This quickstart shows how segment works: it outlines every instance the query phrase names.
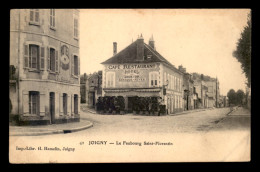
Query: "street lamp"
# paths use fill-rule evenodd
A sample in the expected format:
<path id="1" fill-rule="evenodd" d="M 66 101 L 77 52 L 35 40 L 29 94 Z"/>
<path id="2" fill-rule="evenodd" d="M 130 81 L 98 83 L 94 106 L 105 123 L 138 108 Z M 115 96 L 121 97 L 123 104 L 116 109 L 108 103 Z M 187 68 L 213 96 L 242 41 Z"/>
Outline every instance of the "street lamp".
<path id="1" fill-rule="evenodd" d="M 163 85 L 163 95 L 166 95 L 166 90 L 168 86 L 169 82 L 170 81 L 166 80 L 166 85 Z"/>

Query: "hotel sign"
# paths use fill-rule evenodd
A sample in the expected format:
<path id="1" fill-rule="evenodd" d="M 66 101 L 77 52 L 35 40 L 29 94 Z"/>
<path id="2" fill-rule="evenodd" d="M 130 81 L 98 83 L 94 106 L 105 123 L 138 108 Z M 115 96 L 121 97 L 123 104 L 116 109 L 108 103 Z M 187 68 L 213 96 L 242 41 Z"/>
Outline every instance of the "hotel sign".
<path id="1" fill-rule="evenodd" d="M 109 70 L 117 71 L 117 73 L 121 73 L 120 74 L 117 79 L 118 82 L 142 82 L 146 81 L 146 78 L 145 73 L 147 73 L 147 69 L 152 69 L 156 68 L 156 64 L 122 64 L 124 65 L 119 64 L 117 65 L 109 65 L 106 67 L 108 71 Z"/>
<path id="2" fill-rule="evenodd" d="M 114 76 L 116 87 L 121 88 L 138 88 L 149 87 L 149 73 L 153 71 L 158 71 L 159 69 L 159 64 L 157 63 L 147 63 L 143 64 L 137 63 L 130 63 L 126 64 L 111 64 L 105 65 L 105 72 L 112 72 L 116 74 Z"/>

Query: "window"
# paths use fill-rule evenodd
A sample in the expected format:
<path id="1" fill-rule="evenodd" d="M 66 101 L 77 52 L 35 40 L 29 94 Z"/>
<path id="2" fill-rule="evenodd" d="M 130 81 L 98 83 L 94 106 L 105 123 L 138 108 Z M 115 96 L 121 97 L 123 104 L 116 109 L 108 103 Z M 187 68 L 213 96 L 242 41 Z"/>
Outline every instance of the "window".
<path id="1" fill-rule="evenodd" d="M 33 24 L 39 24 L 39 9 L 31 9 L 30 12 L 30 23 Z"/>
<path id="2" fill-rule="evenodd" d="M 177 108 L 179 108 L 179 96 L 177 96 Z"/>
<path id="3" fill-rule="evenodd" d="M 179 88 L 179 78 L 177 78 L 176 88 L 177 87 L 176 89 L 178 92 Z"/>
<path id="4" fill-rule="evenodd" d="M 181 108 L 181 97 L 179 95 L 179 108 Z"/>
<path id="5" fill-rule="evenodd" d="M 106 76 L 107 86 L 108 87 L 115 87 L 115 73 L 113 72 L 107 72 Z"/>
<path id="6" fill-rule="evenodd" d="M 51 28 L 55 28 L 55 9 L 50 9 L 50 26 Z"/>
<path id="7" fill-rule="evenodd" d="M 75 94 L 74 97 L 74 114 L 78 114 L 78 95 Z"/>
<path id="8" fill-rule="evenodd" d="M 177 77 L 175 75 L 174 79 L 175 81 L 174 88 L 176 91 L 177 87 Z"/>
<path id="9" fill-rule="evenodd" d="M 74 55 L 74 75 L 78 75 L 78 57 Z"/>
<path id="10" fill-rule="evenodd" d="M 64 115 L 67 115 L 67 94 L 65 93 L 63 93 L 63 111 Z"/>
<path id="11" fill-rule="evenodd" d="M 53 48 L 47 48 L 48 50 L 48 70 L 52 72 L 58 72 L 58 51 Z"/>
<path id="12" fill-rule="evenodd" d="M 40 102 L 39 97 L 39 92 L 33 91 L 29 91 L 29 114 L 34 115 L 40 114 L 39 113 L 39 105 L 40 103 L 39 100 Z"/>
<path id="13" fill-rule="evenodd" d="M 158 86 L 158 73 L 156 72 L 150 72 L 149 76 L 150 82 L 150 86 Z"/>
<path id="14" fill-rule="evenodd" d="M 55 49 L 51 48 L 50 49 L 50 71 L 55 72 L 55 62 L 56 64 L 55 60 L 56 62 L 55 57 Z"/>
<path id="15" fill-rule="evenodd" d="M 174 89 L 174 76 L 171 76 L 171 89 Z"/>
<path id="16" fill-rule="evenodd" d="M 164 85 L 166 85 L 167 78 L 166 77 L 166 72 L 164 72 Z"/>
<path id="17" fill-rule="evenodd" d="M 175 110 L 177 107 L 177 96 L 175 94 L 175 100 L 174 98 L 175 102 Z"/>
<path id="18" fill-rule="evenodd" d="M 170 90 L 172 86 L 171 83 L 171 75 L 169 75 L 169 88 Z"/>
<path id="19" fill-rule="evenodd" d="M 78 38 L 78 18 L 74 18 L 74 38 Z"/>
<path id="20" fill-rule="evenodd" d="M 172 86 L 174 90 L 175 88 L 175 76 L 173 76 L 173 81 L 172 85 L 174 86 Z"/>
<path id="21" fill-rule="evenodd" d="M 168 83 L 168 88 L 170 88 L 170 78 L 168 73 L 167 77 Z"/>
<path id="22" fill-rule="evenodd" d="M 38 46 L 40 45 L 29 44 L 25 44 L 24 47 L 24 67 L 27 68 L 40 70 L 44 70 L 45 66 L 44 68 L 45 48 L 43 47 Z"/>
<path id="23" fill-rule="evenodd" d="M 39 65 L 39 46 L 35 45 L 30 45 L 29 48 L 29 68 L 36 69 L 38 69 Z"/>

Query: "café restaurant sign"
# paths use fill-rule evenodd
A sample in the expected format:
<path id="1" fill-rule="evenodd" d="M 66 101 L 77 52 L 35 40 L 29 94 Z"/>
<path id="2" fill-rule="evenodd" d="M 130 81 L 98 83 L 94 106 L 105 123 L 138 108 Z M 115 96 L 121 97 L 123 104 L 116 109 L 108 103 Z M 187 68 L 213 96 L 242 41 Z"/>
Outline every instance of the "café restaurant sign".
<path id="1" fill-rule="evenodd" d="M 109 70 L 118 70 L 122 69 L 120 70 L 129 69 L 147 69 L 156 68 L 156 64 L 125 64 L 121 65 L 119 64 L 117 65 L 108 65 L 107 68 Z"/>
<path id="2" fill-rule="evenodd" d="M 118 71 L 117 74 L 118 75 L 117 80 L 119 82 L 140 82 L 138 83 L 146 81 L 147 76 L 146 76 L 148 72 L 147 73 L 147 69 L 152 69 L 156 68 L 156 64 L 119 64 L 117 65 L 109 65 L 105 68 L 108 70 Z"/>

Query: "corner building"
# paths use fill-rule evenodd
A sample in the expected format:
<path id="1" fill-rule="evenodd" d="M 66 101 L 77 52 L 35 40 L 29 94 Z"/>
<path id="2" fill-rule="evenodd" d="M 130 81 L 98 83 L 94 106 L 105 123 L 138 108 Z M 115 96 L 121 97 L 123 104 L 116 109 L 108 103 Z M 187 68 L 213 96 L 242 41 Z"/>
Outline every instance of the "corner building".
<path id="1" fill-rule="evenodd" d="M 183 110 L 183 91 L 182 87 L 183 81 L 183 73 L 176 68 L 156 51 L 154 45 L 154 41 L 152 37 L 149 41 L 149 45 L 145 43 L 141 35 L 137 40 L 121 51 L 117 54 L 117 43 L 114 43 L 113 56 L 107 60 L 103 62 L 102 81 L 103 91 L 102 95 L 107 96 L 124 96 L 126 106 L 125 107 L 128 111 L 132 112 L 133 97 L 136 96 L 143 97 L 147 97 L 158 96 L 162 98 L 163 102 L 166 106 L 168 113 L 175 113 Z M 163 89 L 166 88 L 165 95 Z"/>
<path id="2" fill-rule="evenodd" d="M 30 125 L 62 123 L 76 121 L 80 121 L 80 69 L 79 46 L 79 11 L 71 9 L 15 9 L 11 10 L 10 37 L 10 66 L 14 66 L 15 70 L 14 74 L 15 81 L 9 84 L 10 95 L 10 99 L 13 107 L 11 113 L 10 118 L 15 119 L 21 124 L 26 124 Z"/>

